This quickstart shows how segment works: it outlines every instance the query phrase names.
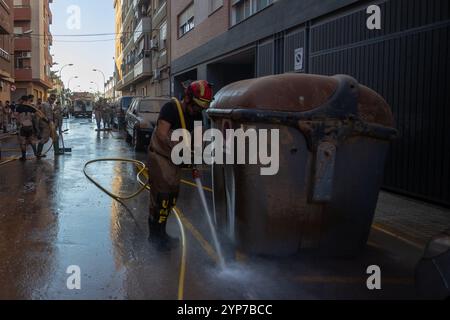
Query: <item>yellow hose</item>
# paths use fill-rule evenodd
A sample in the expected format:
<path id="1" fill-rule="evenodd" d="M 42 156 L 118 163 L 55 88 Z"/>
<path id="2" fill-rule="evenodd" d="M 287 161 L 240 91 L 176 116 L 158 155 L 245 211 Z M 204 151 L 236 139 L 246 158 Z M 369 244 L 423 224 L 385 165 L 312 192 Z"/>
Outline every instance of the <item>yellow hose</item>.
<path id="1" fill-rule="evenodd" d="M 112 198 L 116 200 L 129 200 L 136 197 L 146 189 L 148 185 L 148 183 L 143 184 L 141 188 L 137 191 L 130 195 L 118 195 L 114 194 L 106 189 L 86 172 L 88 166 L 94 163 L 101 162 L 120 162 L 133 163 L 141 167 L 141 169 L 137 175 L 137 180 L 140 181 L 140 176 L 146 169 L 146 165 L 142 162 L 137 160 L 120 158 L 103 158 L 99 159 L 95 159 L 90 161 L 85 164 L 83 171 L 86 177 L 95 185 L 100 189 L 107 194 Z"/>

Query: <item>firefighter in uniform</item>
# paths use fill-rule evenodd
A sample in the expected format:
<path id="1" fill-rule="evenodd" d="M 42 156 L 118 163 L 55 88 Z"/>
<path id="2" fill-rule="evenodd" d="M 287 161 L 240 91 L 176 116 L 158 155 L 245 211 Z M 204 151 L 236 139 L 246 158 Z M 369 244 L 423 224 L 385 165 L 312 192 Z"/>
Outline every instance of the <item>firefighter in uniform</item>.
<path id="1" fill-rule="evenodd" d="M 206 81 L 201 80 L 193 82 L 186 86 L 184 98 L 181 102 L 174 98 L 173 100 L 162 107 L 156 128 L 153 135 L 150 143 L 148 156 L 149 182 L 151 188 L 149 212 L 149 240 L 155 243 L 160 250 L 164 251 L 169 250 L 177 245 L 178 239 L 171 238 L 166 232 L 166 226 L 167 220 L 172 209 L 176 204 L 180 188 L 181 168 L 173 163 L 171 159 L 172 148 L 179 142 L 171 142 L 172 131 L 179 129 L 186 129 L 191 132 L 194 130 L 194 121 L 203 121 L 202 112 L 208 108 L 213 98 L 212 86 Z"/>

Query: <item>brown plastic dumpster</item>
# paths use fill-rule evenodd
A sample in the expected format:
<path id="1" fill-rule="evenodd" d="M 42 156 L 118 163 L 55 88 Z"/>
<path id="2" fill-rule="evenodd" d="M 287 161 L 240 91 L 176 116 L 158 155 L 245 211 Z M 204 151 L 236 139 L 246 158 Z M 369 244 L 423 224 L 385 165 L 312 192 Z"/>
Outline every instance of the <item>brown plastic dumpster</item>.
<path id="1" fill-rule="evenodd" d="M 333 256 L 352 256 L 357 254 L 366 246 L 382 181 L 386 157 L 390 142 L 396 135 L 391 110 L 382 97 L 350 77 L 342 75 L 332 77 L 304 74 L 284 74 L 237 82 L 229 85 L 218 92 L 215 101 L 208 112 L 213 127 L 224 132 L 228 129 L 278 129 L 280 133 L 280 168 L 278 174 L 264 177 L 260 173 L 261 165 L 213 165 L 214 206 L 219 230 L 230 238 L 241 251 L 254 254 L 287 255 L 306 250 Z"/>

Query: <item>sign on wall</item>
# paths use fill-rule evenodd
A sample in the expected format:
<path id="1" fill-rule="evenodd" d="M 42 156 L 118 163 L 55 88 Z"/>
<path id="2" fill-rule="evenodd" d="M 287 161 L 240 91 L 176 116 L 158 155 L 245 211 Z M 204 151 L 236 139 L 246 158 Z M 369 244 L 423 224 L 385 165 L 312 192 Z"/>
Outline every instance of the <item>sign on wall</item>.
<path id="1" fill-rule="evenodd" d="M 294 55 L 295 66 L 294 69 L 296 71 L 303 71 L 304 69 L 304 48 L 302 47 L 296 49 Z"/>

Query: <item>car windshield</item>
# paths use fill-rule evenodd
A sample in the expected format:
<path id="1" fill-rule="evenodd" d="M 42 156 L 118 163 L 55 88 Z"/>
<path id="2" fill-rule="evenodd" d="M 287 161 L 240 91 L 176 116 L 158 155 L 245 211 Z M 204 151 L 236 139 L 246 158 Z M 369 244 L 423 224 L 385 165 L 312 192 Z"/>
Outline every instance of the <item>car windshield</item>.
<path id="1" fill-rule="evenodd" d="M 122 99 L 122 109 L 127 110 L 131 104 L 133 99 L 133 97 L 125 97 L 123 98 Z"/>
<path id="2" fill-rule="evenodd" d="M 139 111 L 139 112 L 144 113 L 159 113 L 163 104 L 165 103 L 165 101 L 151 100 L 143 100 L 140 102 Z"/>

